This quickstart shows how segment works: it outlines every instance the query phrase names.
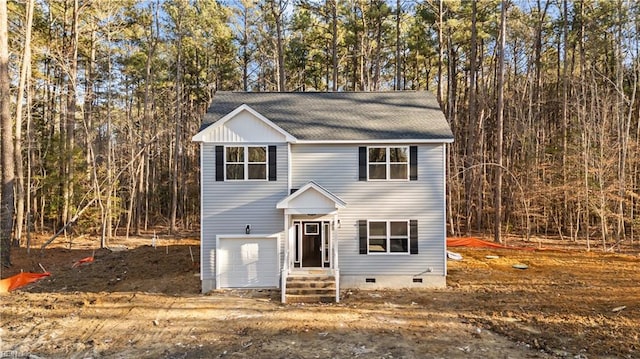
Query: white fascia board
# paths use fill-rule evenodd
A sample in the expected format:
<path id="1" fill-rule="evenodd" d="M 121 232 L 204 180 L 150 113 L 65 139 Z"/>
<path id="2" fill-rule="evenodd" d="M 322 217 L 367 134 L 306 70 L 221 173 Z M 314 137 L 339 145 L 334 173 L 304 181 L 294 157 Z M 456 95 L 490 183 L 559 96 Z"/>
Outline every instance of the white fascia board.
<path id="1" fill-rule="evenodd" d="M 417 139 L 413 140 L 409 139 L 395 140 L 388 139 L 390 140 L 297 140 L 292 143 L 297 144 L 432 144 L 453 143 L 455 139 Z"/>
<path id="2" fill-rule="evenodd" d="M 324 216 L 335 215 L 338 213 L 336 209 L 320 208 L 301 208 L 303 209 L 297 208 L 299 209 L 285 209 L 285 215 L 291 216 L 292 215 L 320 215 Z"/>
<path id="3" fill-rule="evenodd" d="M 246 104 L 242 104 L 234 110 L 192 137 L 192 142 L 204 142 L 205 135 L 209 132 L 224 125 L 228 121 L 232 119 L 242 111 L 247 111 L 266 124 L 270 127 L 284 136 L 287 142 L 295 142 L 296 138 L 275 124 L 267 118 Z"/>
<path id="4" fill-rule="evenodd" d="M 335 208 L 338 209 L 345 208 L 347 203 L 332 193 L 316 183 L 312 181 L 310 181 L 294 193 L 284 198 L 284 199 L 277 203 L 276 208 L 279 209 L 288 209 L 289 202 L 293 200 L 309 189 L 312 188 L 319 192 L 321 194 L 335 203 Z"/>
<path id="5" fill-rule="evenodd" d="M 279 233 L 276 233 L 272 234 L 232 234 L 224 235 L 226 234 L 216 235 L 216 239 L 217 243 L 219 242 L 220 239 L 242 239 L 246 238 L 267 239 L 277 239 L 279 235 Z M 219 245 L 217 244 L 215 248 L 219 248 Z"/>

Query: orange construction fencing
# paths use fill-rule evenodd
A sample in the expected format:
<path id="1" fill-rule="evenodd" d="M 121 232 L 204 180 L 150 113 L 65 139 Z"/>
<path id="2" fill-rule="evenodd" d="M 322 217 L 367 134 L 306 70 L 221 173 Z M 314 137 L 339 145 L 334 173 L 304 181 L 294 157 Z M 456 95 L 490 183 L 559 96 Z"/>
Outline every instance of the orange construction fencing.
<path id="1" fill-rule="evenodd" d="M 73 263 L 72 268 L 74 268 L 81 265 L 86 263 L 90 263 L 94 261 L 94 257 L 92 256 L 91 256 L 79 260 Z"/>
<path id="2" fill-rule="evenodd" d="M 464 247 L 487 248 L 510 248 L 503 245 L 497 243 L 485 241 L 478 238 L 472 237 L 459 237 L 457 238 L 447 238 L 447 247 Z"/>
<path id="3" fill-rule="evenodd" d="M 6 293 L 46 277 L 50 276 L 49 271 L 44 273 L 20 273 L 10 277 L 0 280 L 0 293 Z"/>

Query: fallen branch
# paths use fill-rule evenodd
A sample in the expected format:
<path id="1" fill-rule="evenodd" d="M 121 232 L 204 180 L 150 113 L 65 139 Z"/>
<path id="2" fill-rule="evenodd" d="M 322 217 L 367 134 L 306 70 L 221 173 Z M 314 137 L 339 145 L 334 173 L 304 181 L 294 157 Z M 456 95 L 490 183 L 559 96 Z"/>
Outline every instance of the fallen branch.
<path id="1" fill-rule="evenodd" d="M 78 220 L 81 215 L 92 205 L 96 202 L 96 198 L 95 198 L 90 201 L 79 211 L 73 216 L 71 220 L 50 238 L 41 246 L 41 250 L 43 250 L 51 243 L 61 234 Z"/>
<path id="2" fill-rule="evenodd" d="M 605 252 L 614 252 L 616 248 L 617 246 L 619 251 L 621 249 L 619 247 L 621 243 L 625 241 L 625 238 L 622 238 L 615 243 L 610 246 L 610 247 L 605 249 Z"/>

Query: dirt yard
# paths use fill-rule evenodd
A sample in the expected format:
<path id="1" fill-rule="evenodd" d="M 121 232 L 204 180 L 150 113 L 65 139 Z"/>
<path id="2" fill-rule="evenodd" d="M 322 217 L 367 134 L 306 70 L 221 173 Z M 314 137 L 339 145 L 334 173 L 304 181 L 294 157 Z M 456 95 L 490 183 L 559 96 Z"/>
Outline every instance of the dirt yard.
<path id="1" fill-rule="evenodd" d="M 228 291 L 199 295 L 199 243 L 193 239 L 160 239 L 154 249 L 148 237 L 128 241 L 114 241 L 112 250 L 95 250 L 95 261 L 72 268 L 74 262 L 94 253 L 95 242 L 79 241 L 70 244 L 61 240 L 46 251 L 17 249 L 13 252 L 14 267 L 1 273 L 3 278 L 23 270 L 41 272 L 39 263 L 52 273 L 51 277 L 0 297 L 0 358 L 424 358 L 640 358 L 640 256 L 636 253 L 617 254 L 587 253 L 583 249 L 530 251 L 520 250 L 452 249 L 463 256 L 463 261 L 449 261 L 448 288 L 439 290 L 401 291 L 344 291 L 340 304 L 282 305 L 276 291 Z M 512 264 L 528 264 L 528 269 L 514 269 Z"/>

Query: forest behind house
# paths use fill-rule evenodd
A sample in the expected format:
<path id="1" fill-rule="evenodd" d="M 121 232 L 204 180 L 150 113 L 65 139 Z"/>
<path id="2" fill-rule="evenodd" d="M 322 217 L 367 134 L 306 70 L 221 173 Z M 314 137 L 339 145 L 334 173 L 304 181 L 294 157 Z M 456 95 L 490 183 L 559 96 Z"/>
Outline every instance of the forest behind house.
<path id="1" fill-rule="evenodd" d="M 522 236 L 549 235 L 607 249 L 621 242 L 636 243 L 640 232 L 640 111 L 638 94 L 640 75 L 640 3 L 630 0 L 590 1 L 546 0 L 517 1 L 405 0 L 163 0 L 9 0 L 0 5 L 0 94 L 2 102 L 2 218 L 0 228 L 4 265 L 11 241 L 26 245 L 31 233 L 53 233 L 64 230 L 75 235 L 98 235 L 104 247 L 114 235 L 137 235 L 155 230 L 173 233 L 199 229 L 199 147 L 189 139 L 198 131 L 202 116 L 217 91 L 382 91 L 425 90 L 435 93 L 456 137 L 448 151 L 447 230 L 453 237 L 473 233 Z"/>

